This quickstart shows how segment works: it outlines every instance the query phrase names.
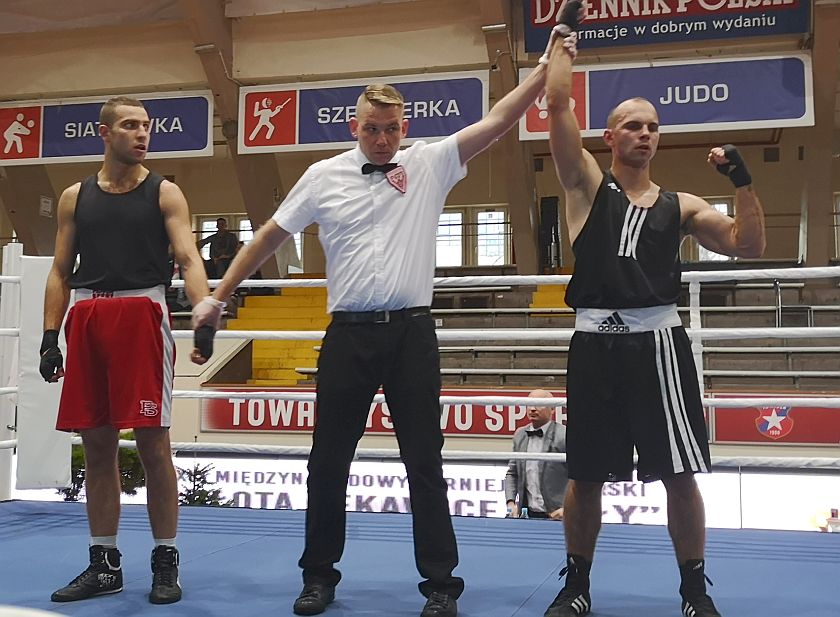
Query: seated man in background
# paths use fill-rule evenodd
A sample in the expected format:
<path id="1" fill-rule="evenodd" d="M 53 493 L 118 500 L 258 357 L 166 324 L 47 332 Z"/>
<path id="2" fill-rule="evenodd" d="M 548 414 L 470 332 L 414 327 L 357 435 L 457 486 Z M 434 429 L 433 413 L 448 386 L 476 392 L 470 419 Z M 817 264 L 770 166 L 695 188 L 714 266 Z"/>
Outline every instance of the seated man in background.
<path id="1" fill-rule="evenodd" d="M 217 218 L 217 231 L 213 234 L 197 242 L 197 248 L 200 249 L 207 244 L 210 243 L 210 258 L 213 268 L 213 275 L 218 278 L 223 277 L 238 250 L 238 238 L 233 232 L 229 231 L 227 221 L 224 217 Z"/>
<path id="2" fill-rule="evenodd" d="M 529 518 L 549 518 L 553 520 L 563 520 L 563 502 L 568 476 L 565 463 L 552 461 L 522 460 L 511 460 L 504 484 L 508 509 L 510 518 L 518 518 L 526 507 Z M 565 453 L 565 427 L 552 419 L 556 408 L 552 406 L 542 406 L 528 405 L 528 414 L 531 424 L 518 429 L 513 436 L 513 452 L 556 453 Z M 529 398 L 553 398 L 552 394 L 546 390 L 536 389 L 529 394 Z"/>

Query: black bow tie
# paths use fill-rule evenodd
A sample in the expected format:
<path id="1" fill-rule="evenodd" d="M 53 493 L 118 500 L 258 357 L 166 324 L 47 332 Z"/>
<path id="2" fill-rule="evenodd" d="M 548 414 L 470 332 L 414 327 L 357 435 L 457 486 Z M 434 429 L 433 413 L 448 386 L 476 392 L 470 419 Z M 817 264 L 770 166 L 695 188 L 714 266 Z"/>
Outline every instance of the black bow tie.
<path id="1" fill-rule="evenodd" d="M 534 436 L 542 438 L 544 434 L 544 432 L 542 428 L 538 428 L 540 429 L 530 430 L 526 430 L 527 435 L 530 437 L 534 437 Z"/>
<path id="2" fill-rule="evenodd" d="M 387 173 L 396 168 L 399 164 L 392 162 L 381 165 L 378 165 L 370 163 L 365 163 L 362 167 L 362 173 L 366 175 L 378 171 L 378 172 Z"/>

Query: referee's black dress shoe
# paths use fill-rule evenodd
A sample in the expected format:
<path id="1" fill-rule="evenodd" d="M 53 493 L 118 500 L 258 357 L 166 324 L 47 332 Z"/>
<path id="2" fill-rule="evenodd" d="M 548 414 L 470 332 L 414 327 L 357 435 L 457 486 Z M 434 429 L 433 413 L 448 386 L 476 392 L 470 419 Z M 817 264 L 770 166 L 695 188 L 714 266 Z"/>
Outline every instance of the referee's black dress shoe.
<path id="1" fill-rule="evenodd" d="M 457 617 L 457 606 L 455 598 L 443 593 L 433 592 L 428 596 L 428 600 L 421 613 L 420 617 Z"/>
<path id="2" fill-rule="evenodd" d="M 335 587 L 325 584 L 317 583 L 305 584 L 303 589 L 293 606 L 293 612 L 297 615 L 316 615 L 324 612 L 329 604 L 334 601 L 335 593 Z"/>

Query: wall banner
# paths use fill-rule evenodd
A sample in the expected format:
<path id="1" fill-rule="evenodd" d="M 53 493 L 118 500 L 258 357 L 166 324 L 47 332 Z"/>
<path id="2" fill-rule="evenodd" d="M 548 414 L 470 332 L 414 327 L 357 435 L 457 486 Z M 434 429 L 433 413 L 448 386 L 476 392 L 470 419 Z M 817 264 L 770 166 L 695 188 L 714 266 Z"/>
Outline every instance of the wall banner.
<path id="1" fill-rule="evenodd" d="M 714 411 L 714 443 L 771 444 L 775 443 L 797 445 L 827 445 L 836 447 L 840 440 L 840 410 L 832 408 L 780 406 L 776 407 L 719 408 Z M 763 396 L 767 394 L 738 394 L 726 394 L 727 397 Z M 795 396 L 807 396 L 797 392 Z"/>
<path id="2" fill-rule="evenodd" d="M 572 103 L 583 137 L 602 136 L 609 112 L 619 103 L 632 97 L 644 97 L 653 103 L 659 114 L 662 132 L 679 133 L 722 130 L 737 130 L 807 126 L 814 125 L 812 72 L 810 55 L 797 53 L 783 56 L 764 56 L 658 61 L 646 63 L 611 64 L 577 67 L 573 75 Z M 535 102 L 520 121 L 520 140 L 548 139 L 548 118 L 547 105 L 544 96 Z M 532 69 L 520 69 L 520 79 L 524 78 Z"/>
<path id="3" fill-rule="evenodd" d="M 0 103 L 0 165 L 11 165 L 100 161 L 105 147 L 98 133 L 98 117 L 102 105 L 110 96 L 58 100 Z M 196 92 L 178 92 L 131 95 L 144 103 L 151 120 L 148 158 L 180 158 L 213 155 L 213 100 L 210 91 Z"/>
<path id="4" fill-rule="evenodd" d="M 312 432 L 315 421 L 315 405 L 313 401 L 290 401 L 249 398 L 247 389 L 222 389 L 230 393 L 230 397 L 221 399 L 201 399 L 201 431 L 206 432 Z M 493 436 L 510 437 L 516 429 L 529 423 L 526 405 L 443 404 L 441 414 L 441 428 L 446 436 Z M 367 434 L 393 434 L 393 425 L 387 403 L 371 404 L 366 429 Z M 500 390 L 484 391 L 447 389 L 441 393 L 445 396 L 528 396 L 528 390 Z M 565 422 L 565 409 L 561 407 L 555 419 Z M 288 389 L 289 392 L 301 393 L 301 390 Z M 562 392 L 552 392 L 556 396 L 563 396 Z M 251 390 L 265 391 L 265 387 Z"/>
<path id="5" fill-rule="evenodd" d="M 347 124 L 355 114 L 356 101 L 366 85 L 373 83 L 388 83 L 394 85 L 406 99 L 405 118 L 409 120 L 408 138 L 403 141 L 408 144 L 418 140 L 436 141 L 450 135 L 482 118 L 488 110 L 488 76 L 486 70 L 468 72 L 401 76 L 319 83 L 257 86 L 240 88 L 238 150 L 239 154 L 311 150 L 348 149 L 356 145 Z"/>
<path id="6" fill-rule="evenodd" d="M 700 41 L 805 33 L 810 32 L 810 0 L 588 0 L 587 18 L 579 28 L 580 49 L 644 45 L 663 43 L 683 43 L 691 48 Z M 525 16 L 525 52 L 542 53 L 546 47 L 550 30 L 555 24 L 562 0 L 527 0 L 523 3 Z"/>

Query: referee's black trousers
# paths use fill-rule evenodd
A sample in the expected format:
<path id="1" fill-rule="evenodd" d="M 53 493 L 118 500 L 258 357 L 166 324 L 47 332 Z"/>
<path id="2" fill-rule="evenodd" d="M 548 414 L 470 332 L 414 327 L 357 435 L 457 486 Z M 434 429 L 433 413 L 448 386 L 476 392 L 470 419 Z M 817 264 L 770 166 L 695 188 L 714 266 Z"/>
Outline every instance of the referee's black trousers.
<path id="1" fill-rule="evenodd" d="M 372 398 L 381 385 L 390 411 L 410 487 L 416 566 L 424 579 L 419 585 L 421 593 L 442 592 L 457 598 L 464 589 L 463 579 L 451 575 L 458 562 L 457 546 L 449 511 L 446 482 L 443 477 L 441 451 L 443 440 L 440 424 L 440 376 L 439 355 L 433 319 L 428 313 L 388 323 L 330 323 L 323 341 L 318 364 L 316 422 L 308 468 L 308 501 L 305 549 L 299 562 L 305 583 L 338 584 L 342 574 L 334 567 L 341 557 L 345 546 L 346 490 L 350 467 L 358 441 L 364 432 Z"/>

